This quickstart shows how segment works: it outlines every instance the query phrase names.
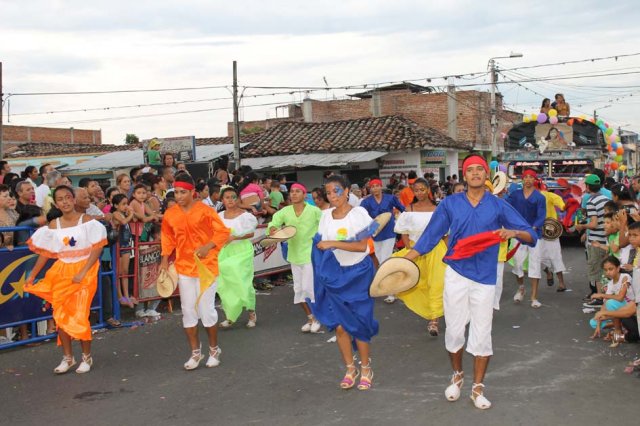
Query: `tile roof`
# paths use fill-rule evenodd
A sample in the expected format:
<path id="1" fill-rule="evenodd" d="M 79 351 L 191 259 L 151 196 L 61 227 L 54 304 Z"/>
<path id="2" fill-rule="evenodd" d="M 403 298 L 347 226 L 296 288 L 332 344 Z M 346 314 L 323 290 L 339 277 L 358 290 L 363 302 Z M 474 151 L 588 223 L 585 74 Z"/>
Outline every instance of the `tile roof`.
<path id="1" fill-rule="evenodd" d="M 32 142 L 13 146 L 7 150 L 5 157 L 10 158 L 36 157 L 56 155 L 91 154 L 99 154 L 116 151 L 124 151 L 138 148 L 138 145 L 120 145 L 98 144 L 81 144 L 51 143 Z"/>
<path id="2" fill-rule="evenodd" d="M 249 146 L 243 149 L 243 154 L 248 157 L 257 157 L 324 152 L 383 151 L 387 152 L 419 149 L 427 147 L 465 150 L 471 147 L 470 143 L 457 141 L 434 129 L 420 126 L 401 115 L 388 116 L 318 123 L 310 123 L 290 122 L 282 123 L 256 135 Z"/>
<path id="3" fill-rule="evenodd" d="M 209 145 L 220 145 L 233 144 L 233 136 L 225 136 L 222 137 L 196 138 L 196 146 Z M 259 132 L 246 135 L 241 135 L 240 140 L 241 143 L 250 143 L 260 136 L 265 132 Z"/>

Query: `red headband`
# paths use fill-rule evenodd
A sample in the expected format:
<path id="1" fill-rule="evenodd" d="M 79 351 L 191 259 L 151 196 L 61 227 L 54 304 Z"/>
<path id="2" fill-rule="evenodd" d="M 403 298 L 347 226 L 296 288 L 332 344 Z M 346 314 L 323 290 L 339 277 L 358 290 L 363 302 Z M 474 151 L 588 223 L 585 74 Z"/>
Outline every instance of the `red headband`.
<path id="1" fill-rule="evenodd" d="M 537 177 L 537 173 L 534 171 L 530 169 L 528 169 L 524 171 L 522 175 L 523 179 L 526 176 L 530 176 L 534 178 L 535 180 Z"/>
<path id="2" fill-rule="evenodd" d="M 462 165 L 463 172 L 466 172 L 467 168 L 473 165 L 481 165 L 484 169 L 486 173 L 489 173 L 489 169 L 488 165 L 486 161 L 483 157 L 476 155 L 469 157 L 463 162 L 463 167 Z"/>
<path id="3" fill-rule="evenodd" d="M 379 179 L 373 179 L 369 181 L 369 185 L 371 186 L 376 185 L 382 186 L 382 181 Z"/>
<path id="4" fill-rule="evenodd" d="M 195 189 L 194 185 L 191 184 L 186 182 L 179 181 L 175 181 L 174 184 L 174 188 L 181 188 L 186 190 L 191 191 Z"/>
<path id="5" fill-rule="evenodd" d="M 291 185 L 291 189 L 298 189 L 302 191 L 302 192 L 306 194 L 307 192 L 307 190 L 305 186 L 299 183 L 295 183 Z"/>

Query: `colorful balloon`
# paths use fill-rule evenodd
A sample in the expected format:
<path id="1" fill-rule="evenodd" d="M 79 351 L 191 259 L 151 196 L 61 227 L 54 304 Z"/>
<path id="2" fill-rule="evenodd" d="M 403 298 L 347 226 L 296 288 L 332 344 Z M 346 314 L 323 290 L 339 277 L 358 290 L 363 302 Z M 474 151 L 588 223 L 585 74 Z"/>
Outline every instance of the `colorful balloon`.
<path id="1" fill-rule="evenodd" d="M 619 166 L 619 170 L 624 172 L 625 171 L 627 170 L 627 166 L 623 164 L 624 165 L 621 165 Z"/>
<path id="2" fill-rule="evenodd" d="M 610 168 L 613 170 L 617 170 L 619 166 L 620 165 L 616 162 L 612 162 L 610 165 Z"/>
<path id="3" fill-rule="evenodd" d="M 499 166 L 499 162 L 495 160 L 493 160 L 489 163 L 490 169 L 495 169 Z"/>
<path id="4" fill-rule="evenodd" d="M 558 119 L 557 116 L 550 116 L 549 118 L 549 122 L 554 125 L 558 123 Z"/>
<path id="5" fill-rule="evenodd" d="M 616 154 L 621 155 L 625 154 L 624 153 L 624 148 L 620 146 L 616 149 Z"/>
<path id="6" fill-rule="evenodd" d="M 531 120 L 532 119 L 528 116 L 524 116 L 523 118 L 523 122 L 525 123 L 529 123 Z"/>
<path id="7" fill-rule="evenodd" d="M 573 126 L 574 122 L 574 119 L 572 118 L 568 120 L 567 123 L 569 126 Z"/>
<path id="8" fill-rule="evenodd" d="M 537 122 L 541 124 L 546 122 L 548 117 L 547 116 L 545 113 L 541 113 L 537 115 Z"/>
<path id="9" fill-rule="evenodd" d="M 553 109 L 551 109 L 548 111 L 548 115 L 551 117 L 556 117 L 558 113 L 557 110 Z"/>
<path id="10" fill-rule="evenodd" d="M 534 113 L 532 113 L 531 116 L 531 121 L 537 121 L 538 118 L 538 114 Z"/>
<path id="11" fill-rule="evenodd" d="M 609 152 L 613 152 L 614 149 L 613 149 L 612 145 L 608 144 L 610 145 L 607 145 L 607 149 Z"/>
<path id="12" fill-rule="evenodd" d="M 621 155 L 616 155 L 615 160 L 617 162 L 622 162 L 623 160 L 623 156 Z"/>

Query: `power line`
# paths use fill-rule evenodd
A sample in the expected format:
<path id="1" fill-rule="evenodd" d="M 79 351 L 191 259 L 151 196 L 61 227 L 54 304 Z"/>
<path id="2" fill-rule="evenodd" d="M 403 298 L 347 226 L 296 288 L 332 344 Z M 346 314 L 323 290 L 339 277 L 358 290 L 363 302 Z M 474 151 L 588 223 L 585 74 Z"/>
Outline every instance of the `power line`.
<path id="1" fill-rule="evenodd" d="M 632 57 L 636 56 L 640 56 L 640 52 L 636 53 L 626 54 L 607 56 L 605 57 L 600 57 L 590 58 L 578 60 L 567 61 L 552 63 L 527 66 L 515 67 L 502 70 L 505 71 L 509 71 L 527 69 L 546 67 L 561 65 L 565 65 L 572 64 L 588 62 L 593 62 L 611 59 L 615 59 L 616 61 L 620 58 Z"/>
<path id="2" fill-rule="evenodd" d="M 8 93 L 7 96 L 37 96 L 60 95 L 85 95 L 108 94 L 131 93 L 157 92 L 178 91 L 204 90 L 215 89 L 227 89 L 229 86 L 203 86 L 199 87 L 169 88 L 145 89 L 132 89 L 116 90 L 94 91 L 81 91 L 59 92 L 24 92 Z"/>

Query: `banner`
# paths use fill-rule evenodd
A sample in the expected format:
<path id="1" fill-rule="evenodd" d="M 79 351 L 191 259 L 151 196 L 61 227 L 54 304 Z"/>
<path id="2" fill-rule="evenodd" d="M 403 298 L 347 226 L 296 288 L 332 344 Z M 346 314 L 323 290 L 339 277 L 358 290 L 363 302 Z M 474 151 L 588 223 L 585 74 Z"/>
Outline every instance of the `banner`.
<path id="1" fill-rule="evenodd" d="M 195 136 L 187 136 L 185 137 L 156 138 L 160 143 L 159 150 L 160 154 L 170 153 L 174 154 L 175 160 L 183 162 L 194 162 L 196 158 L 196 152 Z M 143 140 L 142 143 L 145 163 L 148 162 L 147 157 L 148 145 L 151 139 L 147 140 Z"/>
<path id="2" fill-rule="evenodd" d="M 28 278 L 38 256 L 27 250 L 17 249 L 13 251 L 0 250 L 0 325 L 37 318 L 51 314 L 50 306 L 41 299 L 37 297 L 24 292 L 24 285 Z M 38 278 L 42 278 L 49 266 L 45 266 Z"/>
<path id="3" fill-rule="evenodd" d="M 138 252 L 136 255 L 138 270 L 138 299 L 141 300 L 160 297 L 158 296 L 156 284 L 159 274 L 161 259 L 161 244 L 153 244 L 151 245 L 140 245 Z"/>
<path id="4" fill-rule="evenodd" d="M 258 243 L 261 238 L 265 236 L 267 228 L 265 226 L 257 228 L 252 239 L 254 251 L 254 271 L 255 276 L 266 275 L 270 273 L 286 270 L 290 268 L 289 263 L 284 259 L 281 244 L 277 244 L 264 248 Z"/>
<path id="5" fill-rule="evenodd" d="M 420 150 L 420 164 L 423 169 L 428 168 L 433 168 L 438 166 L 442 166 L 446 165 L 446 151 L 442 150 L 433 150 L 435 151 L 427 150 Z"/>

